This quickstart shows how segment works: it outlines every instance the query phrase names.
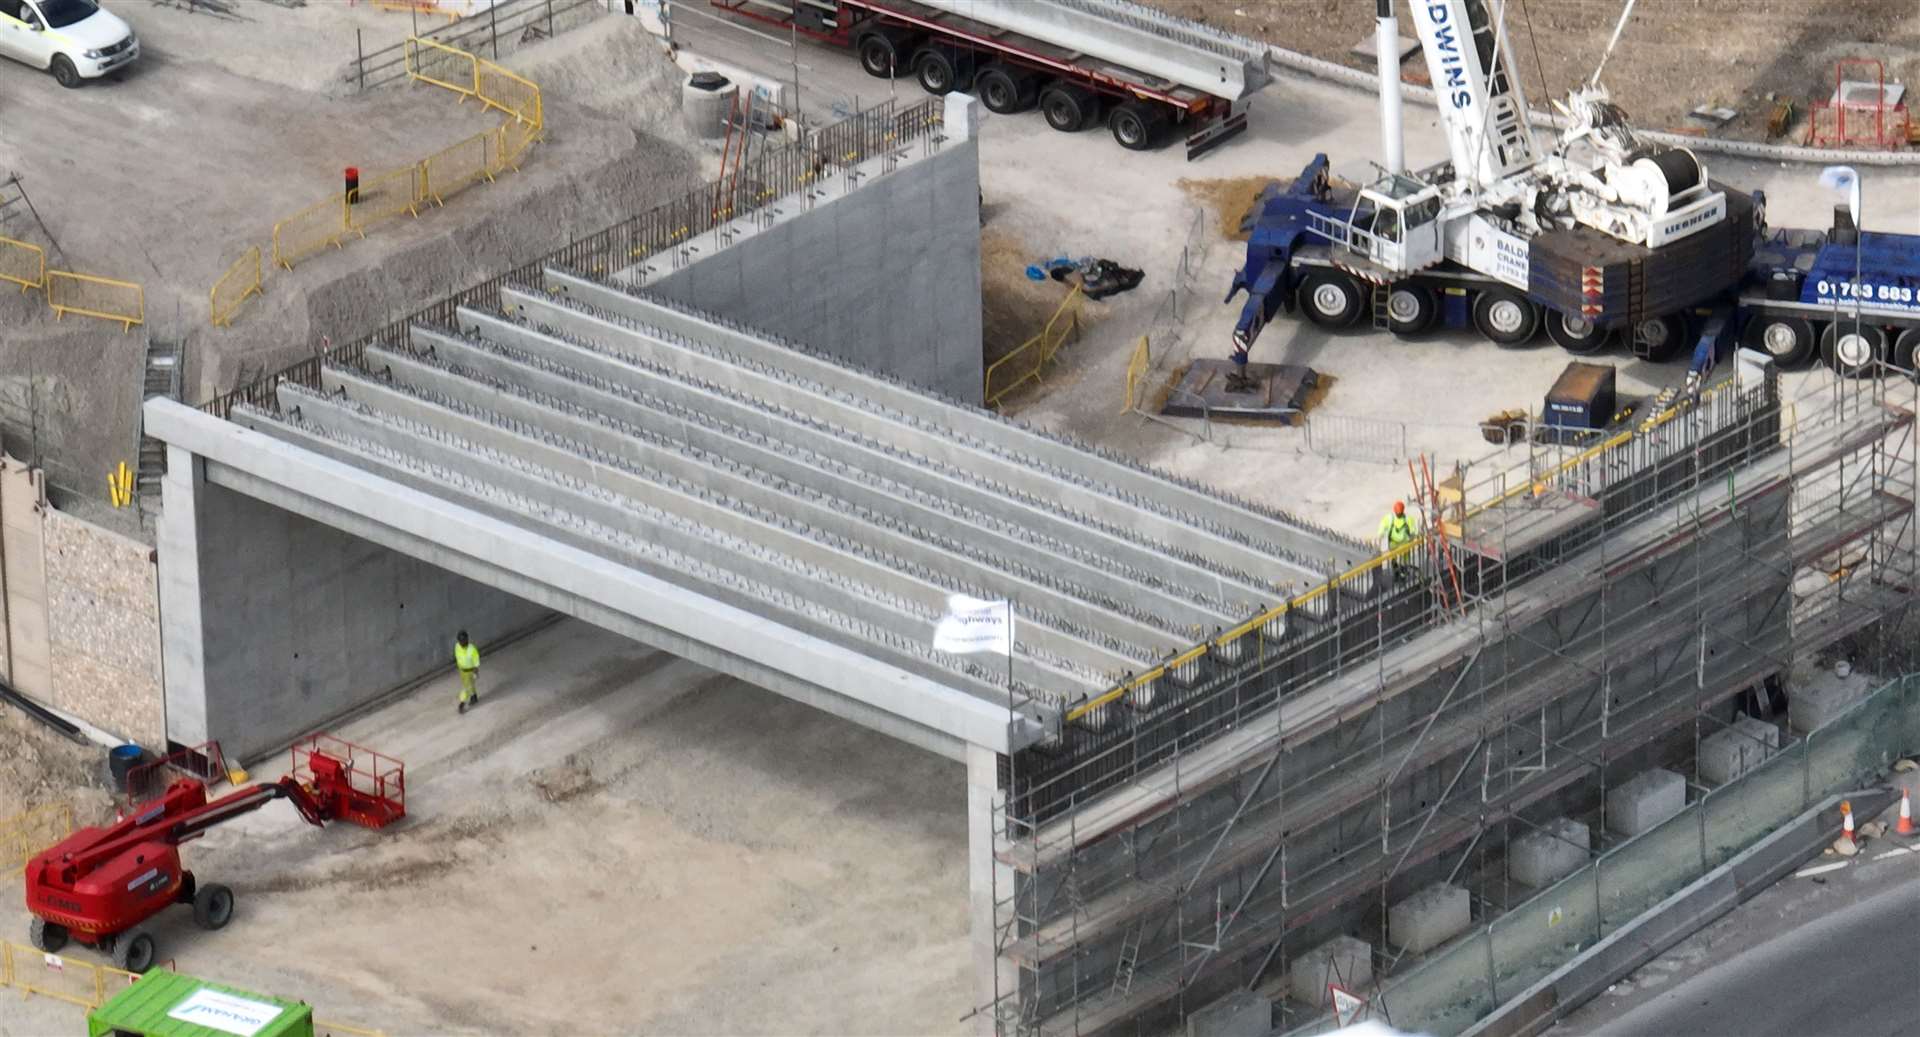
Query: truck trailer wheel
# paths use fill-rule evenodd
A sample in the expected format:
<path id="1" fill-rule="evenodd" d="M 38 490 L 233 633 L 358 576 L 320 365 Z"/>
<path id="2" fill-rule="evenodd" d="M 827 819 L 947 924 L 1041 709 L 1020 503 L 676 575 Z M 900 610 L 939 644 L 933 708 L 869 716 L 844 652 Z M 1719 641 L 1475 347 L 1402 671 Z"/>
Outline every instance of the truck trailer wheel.
<path id="1" fill-rule="evenodd" d="M 974 82 L 974 91 L 986 109 L 997 114 L 1015 114 L 1026 111 L 1034 105 L 1038 92 L 1038 85 L 1035 77 L 1013 71 L 1002 65 L 994 64 L 980 71 Z"/>
<path id="2" fill-rule="evenodd" d="M 929 93 L 940 97 L 970 85 L 972 73 L 972 57 L 943 46 L 931 46 L 921 50 L 914 56 L 914 70 L 919 83 Z"/>
<path id="3" fill-rule="evenodd" d="M 1043 89 L 1039 96 L 1039 103 L 1043 114 L 1050 126 L 1061 132 L 1079 132 L 1099 116 L 1100 99 L 1093 91 L 1072 84 L 1054 83 Z"/>
<path id="4" fill-rule="evenodd" d="M 858 59 L 863 69 L 871 76 L 890 79 L 911 68 L 905 57 L 911 52 L 911 36 L 885 27 L 861 37 L 856 44 Z"/>
<path id="5" fill-rule="evenodd" d="M 1837 372 L 1846 377 L 1872 377 L 1875 372 L 1875 364 L 1886 356 L 1886 340 L 1883 330 L 1877 326 L 1863 324 L 1856 329 L 1851 322 L 1839 321 L 1828 326 L 1821 335 L 1821 356 Z"/>
<path id="6" fill-rule="evenodd" d="M 1342 272 L 1331 270 L 1314 270 L 1303 277 L 1297 291 L 1297 299 L 1309 320 L 1322 327 L 1336 330 L 1350 326 L 1356 321 L 1362 310 L 1362 294 L 1352 278 Z"/>
<path id="7" fill-rule="evenodd" d="M 155 943 L 151 935 L 144 929 L 137 928 L 117 935 L 111 955 L 115 966 L 127 972 L 144 973 L 152 966 L 155 958 Z"/>
<path id="8" fill-rule="evenodd" d="M 1789 316 L 1771 316 L 1760 313 L 1749 320 L 1743 333 L 1743 342 L 1747 347 L 1767 354 L 1782 368 L 1795 368 L 1805 363 L 1812 354 L 1817 339 L 1812 324 L 1804 318 Z"/>
<path id="9" fill-rule="evenodd" d="M 1417 335 L 1429 329 L 1438 315 L 1438 302 L 1432 290 L 1422 285 L 1402 283 L 1389 288 L 1386 304 L 1390 332 L 1398 336 L 1410 336 Z"/>
<path id="10" fill-rule="evenodd" d="M 1540 307 L 1516 290 L 1504 287 L 1497 287 L 1481 292 L 1474 302 L 1473 311 L 1474 324 L 1483 336 L 1503 348 L 1518 348 L 1527 344 L 1538 330 L 1541 323 Z"/>
<path id="11" fill-rule="evenodd" d="M 1546 314 L 1545 323 L 1549 338 L 1567 352 L 1579 356 L 1593 355 L 1605 349 L 1611 337 L 1611 330 L 1583 316 L 1560 313 L 1556 311 Z"/>
<path id="12" fill-rule="evenodd" d="M 1890 361 L 1896 366 L 1905 370 L 1913 377 L 1920 378 L 1920 373 L 1916 373 L 1916 364 L 1920 364 L 1920 326 L 1901 331 L 1895 340 Z"/>
<path id="13" fill-rule="evenodd" d="M 225 927 L 232 918 L 234 906 L 234 897 L 229 887 L 219 884 L 211 884 L 198 890 L 193 900 L 193 911 L 195 923 L 205 930 L 217 930 Z"/>
<path id="14" fill-rule="evenodd" d="M 57 953 L 68 943 L 68 932 L 65 927 L 36 916 L 30 921 L 29 934 L 31 945 L 45 953 Z"/>
<path id="15" fill-rule="evenodd" d="M 1124 148 L 1137 151 L 1152 150 L 1162 141 L 1167 120 L 1164 110 L 1156 104 L 1135 99 L 1124 102 L 1113 108 L 1108 118 L 1108 127 L 1116 141 Z"/>

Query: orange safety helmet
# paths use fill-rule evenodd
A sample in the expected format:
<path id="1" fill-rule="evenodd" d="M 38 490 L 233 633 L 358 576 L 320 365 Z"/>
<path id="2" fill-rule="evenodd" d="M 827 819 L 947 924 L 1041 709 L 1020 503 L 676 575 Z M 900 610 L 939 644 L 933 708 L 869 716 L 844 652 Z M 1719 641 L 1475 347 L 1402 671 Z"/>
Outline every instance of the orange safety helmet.
<path id="1" fill-rule="evenodd" d="M 1405 505 L 1404 501 L 1395 501 L 1393 505 L 1393 513 L 1397 516 L 1403 516 L 1405 513 Z"/>

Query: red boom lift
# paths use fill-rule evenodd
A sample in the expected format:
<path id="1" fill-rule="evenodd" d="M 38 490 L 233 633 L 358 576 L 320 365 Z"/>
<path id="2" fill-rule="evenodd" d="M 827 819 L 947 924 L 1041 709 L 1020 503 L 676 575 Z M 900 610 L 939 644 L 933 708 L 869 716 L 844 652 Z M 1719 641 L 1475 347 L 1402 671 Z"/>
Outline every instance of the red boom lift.
<path id="1" fill-rule="evenodd" d="M 162 795 L 106 828 L 84 827 L 32 859 L 25 870 L 25 900 L 31 913 L 30 940 L 40 950 L 54 954 L 71 938 L 111 954 L 116 967 L 144 973 L 156 959 L 155 941 L 143 924 L 171 904 L 191 904 L 195 922 L 208 931 L 223 928 L 231 918 L 235 899 L 227 885 L 199 885 L 180 860 L 179 846 L 212 828 L 283 798 L 290 801 L 306 821 L 318 827 L 337 819 L 379 829 L 404 815 L 403 782 L 396 767 L 373 778 L 356 767 L 351 745 L 334 739 L 320 749 L 322 736 L 314 736 L 295 746 L 296 772 L 273 783 L 252 786 L 208 802 L 206 785 L 188 778 L 173 782 Z"/>

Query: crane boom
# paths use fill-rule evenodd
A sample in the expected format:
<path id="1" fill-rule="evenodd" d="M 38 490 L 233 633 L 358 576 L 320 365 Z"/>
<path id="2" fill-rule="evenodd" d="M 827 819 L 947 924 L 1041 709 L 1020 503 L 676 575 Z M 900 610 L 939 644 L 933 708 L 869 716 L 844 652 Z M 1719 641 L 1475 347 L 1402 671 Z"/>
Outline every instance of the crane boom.
<path id="1" fill-rule="evenodd" d="M 1499 25 L 1484 0 L 1414 0 L 1413 17 L 1445 128 L 1456 181 L 1475 191 L 1483 190 L 1535 166 L 1541 158 L 1528 121 L 1524 98 L 1506 56 Z"/>

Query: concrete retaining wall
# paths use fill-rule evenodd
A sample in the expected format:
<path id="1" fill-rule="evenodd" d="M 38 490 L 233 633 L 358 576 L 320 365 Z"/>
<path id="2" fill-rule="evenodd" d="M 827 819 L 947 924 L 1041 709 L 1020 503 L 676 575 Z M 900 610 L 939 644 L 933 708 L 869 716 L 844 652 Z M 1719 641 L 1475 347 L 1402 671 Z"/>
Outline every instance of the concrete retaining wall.
<path id="1" fill-rule="evenodd" d="M 450 663 L 454 634 L 465 628 L 485 652 L 490 643 L 546 618 L 547 610 L 440 569 L 196 478 L 192 508 L 205 550 L 188 551 L 182 566 L 171 551 L 165 554 L 169 629 L 169 655 L 168 722 L 170 737 L 182 744 L 217 738 L 230 759 L 250 759 Z M 221 603 L 228 612 L 200 612 L 201 601 Z M 188 615 L 175 616 L 175 601 L 189 600 Z M 191 597 L 173 593 L 198 585 Z M 168 496 L 169 523 L 176 498 Z"/>
<path id="2" fill-rule="evenodd" d="M 647 284 L 654 293 L 799 342 L 848 361 L 962 401 L 979 403 L 982 392 L 978 140 L 951 141 L 933 156 L 916 157 L 846 193 L 833 197 Z"/>

